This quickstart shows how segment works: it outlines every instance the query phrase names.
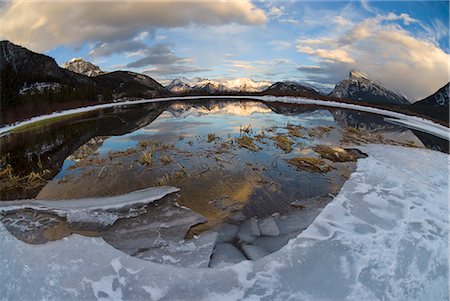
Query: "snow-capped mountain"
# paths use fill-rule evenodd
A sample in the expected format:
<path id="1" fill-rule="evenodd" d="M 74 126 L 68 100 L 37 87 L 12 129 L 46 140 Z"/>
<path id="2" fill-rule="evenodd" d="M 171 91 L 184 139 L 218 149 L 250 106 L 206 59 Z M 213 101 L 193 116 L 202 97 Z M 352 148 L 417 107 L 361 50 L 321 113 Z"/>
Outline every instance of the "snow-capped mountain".
<path id="1" fill-rule="evenodd" d="M 170 106 L 167 110 L 173 116 L 180 118 L 185 118 L 189 116 L 199 116 L 204 115 L 215 114 L 219 113 L 240 116 L 249 116 L 255 113 L 267 113 L 272 112 L 270 108 L 263 104 L 258 102 L 235 102 L 231 103 L 225 102 L 220 102 L 210 101 L 212 102 L 201 103 L 203 104 L 194 105 L 187 103 L 177 103 Z"/>
<path id="2" fill-rule="evenodd" d="M 382 86 L 382 85 L 365 74 L 358 71 L 350 71 L 349 77 L 339 82 L 334 89 L 329 95 L 334 97 L 351 99 L 364 102 L 375 103 L 404 104 L 409 104 L 408 100 L 403 96 Z"/>
<path id="3" fill-rule="evenodd" d="M 216 79 L 194 78 L 190 80 L 184 77 L 180 77 L 173 80 L 170 84 L 166 86 L 167 89 L 175 93 L 184 93 L 194 91 L 201 91 L 210 93 L 225 92 L 260 92 L 268 88 L 271 84 L 270 82 L 262 81 L 254 81 L 248 78 L 224 79 Z"/>
<path id="4" fill-rule="evenodd" d="M 264 89 L 263 94 L 278 96 L 278 95 L 283 96 L 310 96 L 319 94 L 315 89 L 308 87 L 296 82 L 286 81 L 284 82 L 277 82 L 265 90 Z"/>
<path id="5" fill-rule="evenodd" d="M 99 68 L 99 67 L 91 63 L 86 61 L 81 58 L 72 58 L 71 60 L 65 63 L 64 63 L 62 67 L 73 72 L 81 74 L 92 77 L 103 74 L 107 73 L 103 71 Z"/>
<path id="6" fill-rule="evenodd" d="M 449 105 L 449 85 L 450 83 L 448 83 L 445 85 L 433 94 L 415 103 L 415 105 L 423 105 L 435 107 L 448 107 Z"/>

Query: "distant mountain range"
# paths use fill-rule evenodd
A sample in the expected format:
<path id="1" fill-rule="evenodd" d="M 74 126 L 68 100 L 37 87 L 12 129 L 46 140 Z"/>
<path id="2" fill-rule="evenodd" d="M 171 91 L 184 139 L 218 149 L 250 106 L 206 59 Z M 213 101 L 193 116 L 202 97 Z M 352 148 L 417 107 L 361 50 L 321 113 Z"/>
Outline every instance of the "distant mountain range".
<path id="1" fill-rule="evenodd" d="M 257 81 L 247 78 L 225 79 L 212 79 L 198 78 L 188 79 L 184 77 L 177 78 L 165 87 L 150 77 L 142 74 L 128 71 L 105 72 L 95 65 L 80 58 L 75 58 L 63 64 L 63 68 L 59 67 L 53 58 L 42 54 L 36 53 L 7 41 L 0 41 L 0 73 L 1 78 L 0 97 L 2 109 L 0 113 L 4 117 L 4 112 L 10 110 L 24 111 L 22 107 L 32 104 L 32 108 L 27 110 L 32 114 L 37 115 L 44 113 L 43 108 L 47 108 L 50 103 L 57 109 L 70 107 L 69 103 L 76 101 L 72 106 L 80 106 L 80 101 L 86 104 L 115 101 L 128 99 L 164 97 L 175 95 L 224 95 L 228 94 L 239 95 L 260 95 L 293 96 L 348 101 L 369 103 L 390 108 L 400 107 L 448 122 L 449 94 L 449 83 L 432 95 L 412 105 L 405 96 L 388 89 L 362 72 L 352 71 L 348 77 L 337 83 L 333 91 L 327 95 L 322 94 L 304 84 L 289 81 L 272 83 L 265 81 Z M 3 117 L 0 124 L 5 122 Z"/>
<path id="2" fill-rule="evenodd" d="M 172 92 L 177 93 L 183 93 L 196 91 L 200 91 L 210 93 L 237 92 L 261 92 L 271 86 L 271 82 L 261 81 L 254 81 L 248 78 L 224 79 L 216 79 L 194 78 L 190 80 L 185 77 L 181 77 L 173 80 L 166 88 Z"/>

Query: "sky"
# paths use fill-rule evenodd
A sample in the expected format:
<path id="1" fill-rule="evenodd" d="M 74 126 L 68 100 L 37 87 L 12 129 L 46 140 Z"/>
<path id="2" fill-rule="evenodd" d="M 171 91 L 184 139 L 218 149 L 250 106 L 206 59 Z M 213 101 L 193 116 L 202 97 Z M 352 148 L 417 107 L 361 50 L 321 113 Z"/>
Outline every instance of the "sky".
<path id="1" fill-rule="evenodd" d="M 286 80 L 297 81 L 330 90 L 352 70 L 362 71 L 388 88 L 403 93 L 413 102 L 433 93 L 449 81 L 449 1 L 327 1 L 213 0 L 155 1 L 149 0 L 95 1 L 14 1 L 0 2 L 0 38 L 53 57 L 60 65 L 74 57 L 80 57 L 97 65 L 104 71 L 125 70 L 144 73 L 165 84 L 177 77 L 231 78 L 249 77 L 255 80 L 280 81 Z"/>

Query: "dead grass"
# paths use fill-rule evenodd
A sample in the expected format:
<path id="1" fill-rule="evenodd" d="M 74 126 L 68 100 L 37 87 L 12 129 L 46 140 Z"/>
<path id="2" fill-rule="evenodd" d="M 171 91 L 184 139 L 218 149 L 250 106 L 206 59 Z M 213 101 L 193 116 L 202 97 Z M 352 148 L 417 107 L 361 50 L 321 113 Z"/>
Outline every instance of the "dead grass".
<path id="1" fill-rule="evenodd" d="M 147 166 L 151 166 L 153 162 L 153 153 L 151 152 L 143 152 L 139 162 L 143 165 Z"/>
<path id="2" fill-rule="evenodd" d="M 240 126 L 240 133 L 250 134 L 248 133 L 252 132 L 252 127 L 250 124 L 246 126 Z"/>
<path id="3" fill-rule="evenodd" d="M 293 149 L 292 146 L 294 143 L 288 139 L 285 135 L 278 134 L 278 135 L 273 137 L 272 139 L 276 142 L 276 145 L 286 153 L 290 153 L 292 150 Z"/>
<path id="4" fill-rule="evenodd" d="M 321 159 L 310 157 L 298 157 L 286 160 L 288 163 L 294 166 L 299 170 L 318 173 L 325 173 L 330 171 L 334 169 L 334 168 Z"/>
<path id="5" fill-rule="evenodd" d="M 3 179 L 11 181 L 16 182 L 18 181 L 20 177 L 18 175 L 14 175 L 14 172 L 12 167 L 8 164 L 1 169 L 0 174 L 0 179 Z"/>
<path id="6" fill-rule="evenodd" d="M 322 126 L 318 126 L 318 127 L 310 129 L 308 132 L 308 136 L 312 138 L 321 138 L 326 134 L 333 130 L 335 128 L 332 126 L 327 126 L 329 127 Z"/>
<path id="7" fill-rule="evenodd" d="M 242 135 L 241 137 L 236 138 L 236 143 L 241 147 L 246 148 L 252 151 L 256 151 L 255 152 L 259 150 L 259 147 L 254 143 L 254 139 L 246 135 Z"/>
<path id="8" fill-rule="evenodd" d="M 213 133 L 209 133 L 211 134 L 208 134 L 207 138 L 207 142 L 210 143 L 214 141 L 219 139 L 220 138 Z"/>
<path id="9" fill-rule="evenodd" d="M 318 145 L 313 147 L 313 150 L 320 155 L 321 158 L 327 159 L 334 162 L 355 162 L 357 161 L 357 157 L 355 153 L 351 152 L 339 147 L 334 147 L 323 145 Z"/>
<path id="10" fill-rule="evenodd" d="M 109 152 L 108 155 L 108 157 L 110 160 L 114 158 L 123 157 L 131 155 L 136 153 L 137 151 L 138 150 L 134 148 L 130 148 L 124 151 Z"/>
<path id="11" fill-rule="evenodd" d="M 296 126 L 289 123 L 288 123 L 286 127 L 286 128 L 288 131 L 288 135 L 299 138 L 301 138 L 305 137 L 305 134 L 300 131 L 304 131 L 306 129 L 302 126 L 298 125 Z"/>
<path id="12" fill-rule="evenodd" d="M 166 156 L 162 156 L 161 155 L 160 160 L 164 165 L 167 165 L 171 163 L 172 161 L 172 159 L 170 157 Z"/>

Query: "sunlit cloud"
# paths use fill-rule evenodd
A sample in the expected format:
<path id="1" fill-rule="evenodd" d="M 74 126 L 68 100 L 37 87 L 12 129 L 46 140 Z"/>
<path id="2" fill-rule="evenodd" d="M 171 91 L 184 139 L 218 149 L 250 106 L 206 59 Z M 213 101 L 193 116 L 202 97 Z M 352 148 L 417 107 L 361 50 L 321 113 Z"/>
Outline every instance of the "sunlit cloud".
<path id="1" fill-rule="evenodd" d="M 158 28 L 167 28 L 187 26 L 191 24 L 216 26 L 233 23 L 247 25 L 263 25 L 267 18 L 263 10 L 257 8 L 249 1 L 138 1 L 128 0 L 107 2 L 99 8 L 99 2 L 77 1 L 58 2 L 50 1 L 46 2 L 22 1 L 9 1 L 0 12 L 1 25 L 0 30 L 0 37 L 14 41 L 20 44 L 38 51 L 50 49 L 60 45 L 79 46 L 87 41 L 102 42 L 110 42 L 120 40 L 127 40 L 135 36 L 139 32 L 153 33 Z"/>
<path id="2" fill-rule="evenodd" d="M 346 31 L 339 35 L 321 37 L 314 39 L 301 39 L 297 41 L 297 50 L 302 53 L 308 54 L 317 61 L 319 68 L 299 68 L 300 71 L 312 74 L 312 79 L 326 81 L 341 78 L 351 69 L 358 69 L 370 75 L 392 89 L 402 91 L 413 100 L 417 100 L 427 96 L 449 81 L 449 55 L 429 40 L 416 37 L 393 21 L 399 21 L 405 26 L 419 22 L 407 14 L 399 14 L 389 13 L 369 18 L 356 24 Z"/>

